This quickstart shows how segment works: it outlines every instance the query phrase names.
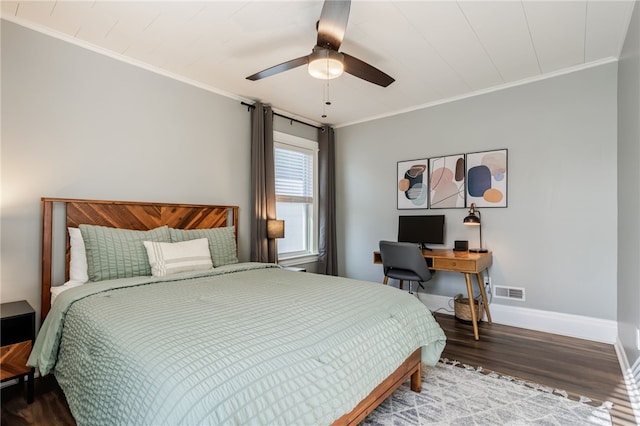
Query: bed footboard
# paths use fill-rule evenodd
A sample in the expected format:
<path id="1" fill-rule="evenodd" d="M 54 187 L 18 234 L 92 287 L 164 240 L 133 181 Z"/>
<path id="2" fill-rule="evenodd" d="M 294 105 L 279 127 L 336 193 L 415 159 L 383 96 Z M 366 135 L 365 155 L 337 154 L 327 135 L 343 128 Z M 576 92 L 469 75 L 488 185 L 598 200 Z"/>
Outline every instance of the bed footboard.
<path id="1" fill-rule="evenodd" d="M 403 364 L 381 383 L 363 400 L 350 412 L 337 419 L 333 424 L 334 426 L 343 425 L 356 425 L 365 418 L 400 386 L 408 379 L 411 378 L 410 387 L 413 392 L 420 392 L 422 383 L 421 378 L 422 371 L 421 348 L 419 348 L 411 354 Z"/>

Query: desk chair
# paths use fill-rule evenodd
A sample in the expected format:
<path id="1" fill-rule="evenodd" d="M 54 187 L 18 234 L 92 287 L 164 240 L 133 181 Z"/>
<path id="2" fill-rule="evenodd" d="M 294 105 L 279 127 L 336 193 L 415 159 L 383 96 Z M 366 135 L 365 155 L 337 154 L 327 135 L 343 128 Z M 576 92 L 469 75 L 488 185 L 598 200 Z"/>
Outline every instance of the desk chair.
<path id="1" fill-rule="evenodd" d="M 420 287 L 424 288 L 422 283 L 430 280 L 432 275 L 418 245 L 414 243 L 395 242 L 387 241 L 380 241 L 379 246 L 381 258 L 383 265 L 384 277 L 384 284 L 387 284 L 388 278 L 399 279 L 399 288 L 402 289 L 404 280 L 409 281 L 409 293 L 412 294 L 411 282 L 416 281 Z"/>

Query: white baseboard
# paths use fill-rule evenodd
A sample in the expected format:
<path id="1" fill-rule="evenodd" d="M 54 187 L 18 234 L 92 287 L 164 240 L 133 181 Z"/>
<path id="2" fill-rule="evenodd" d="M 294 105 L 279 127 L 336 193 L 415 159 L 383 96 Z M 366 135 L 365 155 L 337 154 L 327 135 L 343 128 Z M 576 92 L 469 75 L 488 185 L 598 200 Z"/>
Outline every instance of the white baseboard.
<path id="1" fill-rule="evenodd" d="M 500 324 L 572 337 L 610 344 L 615 344 L 617 340 L 617 321 L 607 320 L 583 316 L 511 306 L 492 303 L 490 307 L 493 322 Z M 419 293 L 420 300 L 432 311 L 443 310 L 450 311 L 453 315 L 453 307 L 449 305 L 451 297 Z"/>

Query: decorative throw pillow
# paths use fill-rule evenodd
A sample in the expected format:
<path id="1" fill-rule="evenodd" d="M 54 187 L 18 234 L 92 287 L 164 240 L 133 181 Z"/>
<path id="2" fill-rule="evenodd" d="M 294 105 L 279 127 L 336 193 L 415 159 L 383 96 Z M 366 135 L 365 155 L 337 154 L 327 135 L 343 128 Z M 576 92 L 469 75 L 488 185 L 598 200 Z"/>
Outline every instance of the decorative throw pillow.
<path id="1" fill-rule="evenodd" d="M 74 282 L 83 283 L 87 282 L 89 280 L 87 270 L 87 262 L 84 241 L 80 229 L 78 228 L 69 227 L 68 229 L 70 240 L 70 255 L 69 276 L 69 280 Z"/>
<path id="2" fill-rule="evenodd" d="M 90 281 L 97 281 L 138 276 L 151 276 L 151 270 L 143 241 L 170 242 L 168 226 L 159 227 L 148 231 L 141 231 L 90 225 L 79 225 L 86 249 L 88 276 Z"/>
<path id="3" fill-rule="evenodd" d="M 143 243 L 146 249 L 153 276 L 164 276 L 184 272 L 213 269 L 213 265 L 209 249 L 209 241 L 205 238 L 201 238 L 182 242 L 171 243 L 144 241 Z"/>
<path id="4" fill-rule="evenodd" d="M 178 242 L 201 238 L 208 238 L 210 251 L 214 267 L 218 267 L 224 265 L 238 263 L 235 235 L 235 227 L 230 227 L 225 227 L 205 229 L 200 229 L 186 230 L 170 228 L 169 230 L 172 242 Z"/>

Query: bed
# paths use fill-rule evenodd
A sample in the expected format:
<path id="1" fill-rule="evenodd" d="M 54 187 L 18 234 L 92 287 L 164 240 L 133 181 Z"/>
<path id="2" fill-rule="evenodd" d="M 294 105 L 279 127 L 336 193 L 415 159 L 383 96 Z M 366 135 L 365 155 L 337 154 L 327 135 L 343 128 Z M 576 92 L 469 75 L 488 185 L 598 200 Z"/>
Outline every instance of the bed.
<path id="1" fill-rule="evenodd" d="M 445 345 L 445 335 L 424 305 L 411 295 L 388 286 L 356 280 L 286 270 L 274 264 L 237 262 L 238 207 L 136 202 L 43 198 L 42 325 L 28 363 L 39 368 L 42 374 L 54 373 L 67 399 L 71 412 L 79 425 L 118 424 L 358 424 L 407 379 L 413 391 L 420 391 L 422 365 L 435 365 Z M 54 206 L 64 206 L 66 229 L 81 230 L 89 282 L 69 286 L 51 302 L 52 287 Z M 77 271 L 77 251 L 67 236 L 65 278 L 69 283 Z"/>

